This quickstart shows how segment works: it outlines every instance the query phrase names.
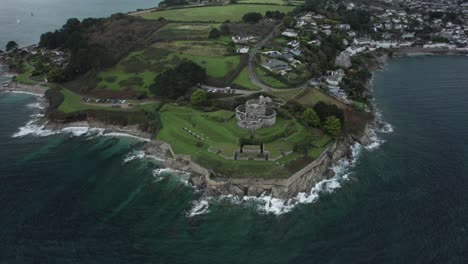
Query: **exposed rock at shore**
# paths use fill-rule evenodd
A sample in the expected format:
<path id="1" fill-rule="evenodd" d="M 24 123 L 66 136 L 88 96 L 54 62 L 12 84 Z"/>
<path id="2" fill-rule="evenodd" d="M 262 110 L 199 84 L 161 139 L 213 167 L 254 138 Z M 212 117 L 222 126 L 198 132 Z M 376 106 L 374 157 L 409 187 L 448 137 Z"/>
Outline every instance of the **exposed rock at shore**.
<path id="1" fill-rule="evenodd" d="M 286 179 L 249 179 L 219 178 L 215 177 L 213 173 L 206 170 L 205 174 L 196 173 L 190 170 L 192 161 L 187 157 L 169 158 L 170 162 L 165 163 L 175 169 L 191 172 L 189 183 L 193 185 L 196 189 L 203 190 L 206 196 L 210 196 L 233 195 L 241 198 L 244 196 L 253 196 L 270 195 L 273 197 L 286 199 L 295 197 L 299 193 L 303 192 L 308 193 L 315 184 L 325 179 L 332 178 L 334 174 L 332 167 L 337 164 L 341 159 L 352 159 L 352 146 L 357 143 L 367 144 L 370 143 L 368 129 L 360 136 L 346 136 L 340 139 L 331 147 L 322 154 L 319 158 L 290 177 Z"/>

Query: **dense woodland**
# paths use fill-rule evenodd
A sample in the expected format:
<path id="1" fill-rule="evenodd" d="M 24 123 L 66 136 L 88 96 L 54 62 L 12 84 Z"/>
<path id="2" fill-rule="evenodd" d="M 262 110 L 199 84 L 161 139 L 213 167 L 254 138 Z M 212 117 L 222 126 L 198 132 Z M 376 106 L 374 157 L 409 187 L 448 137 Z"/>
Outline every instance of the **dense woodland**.
<path id="1" fill-rule="evenodd" d="M 144 46 L 151 32 L 159 28 L 167 22 L 165 21 L 158 21 L 146 20 L 136 17 L 119 14 L 114 14 L 110 18 L 102 19 L 89 18 L 85 19 L 81 22 L 75 18 L 69 19 L 61 29 L 43 34 L 40 39 L 39 46 L 50 49 L 58 49 L 67 50 L 70 54 L 70 60 L 64 71 L 64 80 L 70 80 L 77 76 L 85 73 L 91 70 L 99 70 L 113 65 L 118 62 L 121 58 L 130 52 Z"/>

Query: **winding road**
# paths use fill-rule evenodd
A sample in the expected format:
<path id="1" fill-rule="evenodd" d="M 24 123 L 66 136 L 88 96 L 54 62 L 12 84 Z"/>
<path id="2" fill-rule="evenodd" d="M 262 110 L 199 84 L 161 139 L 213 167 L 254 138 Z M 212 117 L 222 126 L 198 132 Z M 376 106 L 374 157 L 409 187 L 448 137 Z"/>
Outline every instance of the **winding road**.
<path id="1" fill-rule="evenodd" d="M 298 90 L 306 88 L 308 86 L 309 82 L 313 80 L 313 79 L 308 80 L 300 86 L 291 88 L 286 88 L 280 89 L 276 88 L 266 85 L 259 80 L 255 73 L 254 65 L 257 53 L 267 42 L 277 35 L 282 24 L 280 23 L 274 27 L 274 28 L 263 40 L 256 44 L 249 54 L 248 71 L 249 77 L 252 82 L 257 86 L 261 88 L 261 91 L 266 92 L 273 91 Z"/>

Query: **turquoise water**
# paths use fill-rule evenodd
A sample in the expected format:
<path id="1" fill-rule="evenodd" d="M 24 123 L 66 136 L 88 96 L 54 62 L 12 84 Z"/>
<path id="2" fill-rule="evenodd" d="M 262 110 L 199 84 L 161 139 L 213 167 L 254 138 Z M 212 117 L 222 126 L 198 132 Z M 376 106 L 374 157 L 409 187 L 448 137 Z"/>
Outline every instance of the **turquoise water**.
<path id="1" fill-rule="evenodd" d="M 374 77 L 374 91 L 376 102 L 384 117 L 394 128 L 394 133 L 380 134 L 381 146 L 370 150 L 362 147 L 358 161 L 349 173 L 348 180 L 339 182 L 341 186 L 331 193 L 322 193 L 315 202 L 297 206 L 293 211 L 280 215 L 262 213 L 256 204 L 235 205 L 225 200 L 212 203 L 207 213 L 189 218 L 194 203 L 200 196 L 181 180 L 166 173 L 155 173 L 159 167 L 158 162 L 146 159 L 125 160 L 137 153 L 143 143 L 134 139 L 95 136 L 91 133 L 75 136 L 71 134 L 58 134 L 45 137 L 31 136 L 12 138 L 32 117 L 37 110 L 33 107 L 36 99 L 28 95 L 0 94 L 0 220 L 0 262 L 7 263 L 240 263 L 466 263 L 468 259 L 468 173 L 468 110 L 466 106 L 468 99 L 468 57 L 441 57 L 396 58 Z"/>
<path id="2" fill-rule="evenodd" d="M 108 16 L 114 13 L 132 11 L 141 8 L 148 8 L 156 6 L 161 1 L 155 0 L 82 0 L 78 1 L 68 0 L 0 0 L 0 49 L 5 51 L 5 46 L 8 41 L 14 40 L 21 46 L 29 45 L 37 43 L 41 34 L 59 28 L 65 23 L 67 19 L 72 17 L 80 19 L 91 17 L 101 17 Z"/>

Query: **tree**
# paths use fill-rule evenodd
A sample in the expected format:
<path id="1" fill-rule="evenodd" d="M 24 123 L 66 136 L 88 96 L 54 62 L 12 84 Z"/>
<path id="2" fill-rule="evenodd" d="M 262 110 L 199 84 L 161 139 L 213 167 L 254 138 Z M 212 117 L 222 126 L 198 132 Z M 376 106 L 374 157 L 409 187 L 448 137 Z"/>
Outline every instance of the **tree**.
<path id="1" fill-rule="evenodd" d="M 50 82 L 57 82 L 59 83 L 65 81 L 65 73 L 63 69 L 59 68 L 54 68 L 50 70 L 47 75 L 47 80 Z"/>
<path id="2" fill-rule="evenodd" d="M 242 20 L 243 22 L 248 23 L 254 24 L 259 22 L 259 21 L 263 19 L 263 17 L 260 13 L 256 12 L 252 12 L 248 13 L 247 12 L 244 16 L 243 14 Z"/>
<path id="3" fill-rule="evenodd" d="M 156 77 L 153 84 L 149 88 L 152 93 L 158 96 L 166 97 L 172 99 L 176 99 L 179 97 L 183 96 L 194 86 L 198 83 L 203 82 L 206 77 L 206 70 L 195 63 L 191 61 L 184 61 L 176 67 L 172 69 L 169 69 L 163 72 Z"/>
<path id="4" fill-rule="evenodd" d="M 301 118 L 308 126 L 317 127 L 321 126 L 320 125 L 320 119 L 316 112 L 311 108 L 309 107 L 302 113 Z"/>
<path id="5" fill-rule="evenodd" d="M 340 121 L 337 117 L 333 116 L 330 116 L 325 119 L 324 126 L 323 125 L 324 130 L 334 137 L 335 137 L 340 134 L 341 130 L 341 125 Z"/>
<path id="6" fill-rule="evenodd" d="M 208 96 L 207 97 L 207 93 L 203 90 L 201 89 L 197 89 L 197 90 L 193 92 L 191 98 L 191 102 L 193 105 L 200 106 L 205 104 Z"/>
<path id="7" fill-rule="evenodd" d="M 7 53 L 9 51 L 15 50 L 14 49 L 18 48 L 18 44 L 14 41 L 9 41 L 6 45 L 6 49 Z"/>
<path id="8" fill-rule="evenodd" d="M 217 28 L 213 28 L 209 33 L 209 38 L 211 39 L 215 39 L 220 37 L 221 35 L 218 29 Z"/>
<path id="9" fill-rule="evenodd" d="M 338 118 L 341 122 L 343 125 L 344 119 L 344 111 L 336 106 L 337 105 L 324 103 L 323 101 L 319 101 L 313 108 L 323 122 L 328 116 L 334 116 Z"/>
<path id="10" fill-rule="evenodd" d="M 228 24 L 227 23 L 223 23 L 220 28 L 220 31 L 221 35 L 229 35 L 231 32 Z"/>
<path id="11" fill-rule="evenodd" d="M 292 28 L 296 25 L 296 21 L 293 17 L 289 16 L 285 16 L 283 19 L 283 24 L 288 28 Z"/>

